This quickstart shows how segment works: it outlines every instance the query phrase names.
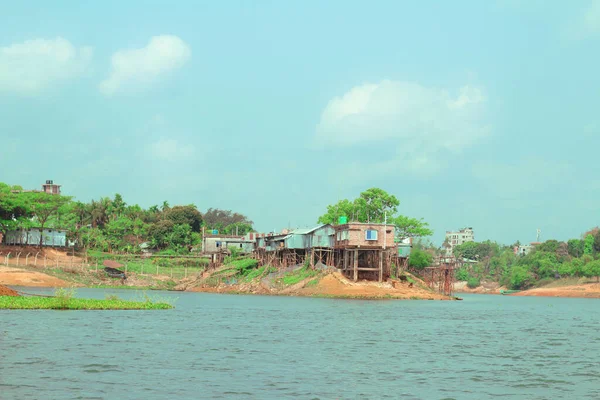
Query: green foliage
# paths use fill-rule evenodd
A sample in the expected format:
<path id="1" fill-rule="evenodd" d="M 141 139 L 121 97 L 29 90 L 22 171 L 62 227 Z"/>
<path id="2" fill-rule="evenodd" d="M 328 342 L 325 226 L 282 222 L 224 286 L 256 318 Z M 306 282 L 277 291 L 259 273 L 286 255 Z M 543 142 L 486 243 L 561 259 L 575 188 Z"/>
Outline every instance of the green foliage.
<path id="1" fill-rule="evenodd" d="M 164 214 L 165 219 L 170 220 L 175 225 L 189 225 L 192 232 L 200 232 L 202 224 L 202 216 L 200 212 L 196 209 L 196 206 L 192 205 L 186 206 L 175 206 L 167 210 Z"/>
<path id="2" fill-rule="evenodd" d="M 161 310 L 174 308 L 171 304 L 163 302 L 157 302 L 149 299 L 143 302 L 120 300 L 122 299 L 84 299 L 65 296 L 57 297 L 22 297 L 0 296 L 0 309 L 42 309 L 65 310 Z"/>
<path id="3" fill-rule="evenodd" d="M 476 288 L 480 286 L 480 282 L 479 278 L 471 277 L 470 277 L 467 282 L 467 286 L 472 289 Z"/>
<path id="4" fill-rule="evenodd" d="M 171 207 L 167 201 L 162 202 L 162 206 L 153 206 L 146 210 L 136 204 L 128 205 L 120 194 L 116 194 L 113 198 L 105 197 L 86 203 L 74 201 L 69 197 L 38 192 L 26 192 L 19 186 L 11 186 L 0 182 L 0 232 L 18 229 L 27 229 L 31 227 L 65 229 L 69 240 L 75 241 L 77 246 L 86 250 L 92 249 L 120 253 L 141 253 L 140 244 L 147 243 L 150 248 L 158 250 L 172 249 L 175 254 L 189 253 L 190 249 L 201 242 L 201 236 L 203 217 L 195 205 L 178 205 Z M 252 230 L 252 222 L 244 215 L 230 211 L 208 209 L 206 221 L 214 223 L 214 227 L 227 234 L 237 233 L 243 235 Z M 214 228 L 207 224 L 208 229 Z"/>
<path id="5" fill-rule="evenodd" d="M 417 237 L 424 237 L 433 235 L 433 230 L 430 229 L 428 223 L 423 221 L 423 219 L 412 218 L 406 216 L 400 215 L 396 217 L 391 219 L 391 223 L 396 227 L 395 233 L 396 237 L 400 238 Z"/>
<path id="6" fill-rule="evenodd" d="M 409 266 L 417 270 L 422 270 L 427 267 L 431 265 L 433 260 L 433 256 L 426 251 L 416 247 L 412 249 L 411 254 L 409 258 Z"/>
<path id="7" fill-rule="evenodd" d="M 512 269 L 510 273 L 509 288 L 513 290 L 519 290 L 526 289 L 532 286 L 535 280 L 532 273 L 526 268 L 522 266 L 517 266 Z"/>
<path id="8" fill-rule="evenodd" d="M 589 255 L 593 254 L 594 246 L 594 236 L 591 234 L 589 234 L 585 237 L 584 242 L 584 255 Z"/>
<path id="9" fill-rule="evenodd" d="M 600 260 L 594 260 L 584 265 L 583 269 L 582 271 L 584 276 L 587 277 L 591 278 L 593 277 L 600 278 Z"/>
<path id="10" fill-rule="evenodd" d="M 206 229 L 211 230 L 215 229 L 224 234 L 233 235 L 235 234 L 240 235 L 244 235 L 249 232 L 252 232 L 253 228 L 252 229 L 253 222 L 244 215 L 239 213 L 232 212 L 231 210 L 225 210 L 209 208 L 203 217 Z"/>
<path id="11" fill-rule="evenodd" d="M 304 266 L 300 268 L 290 272 L 284 275 L 280 280 L 283 285 L 288 286 L 294 285 L 304 280 L 315 276 L 319 274 L 319 272 Z"/>
<path id="12" fill-rule="evenodd" d="M 60 308 L 66 309 L 69 303 L 76 293 L 76 290 L 73 288 L 57 288 L 54 293 L 54 297 L 55 297 Z"/>
<path id="13" fill-rule="evenodd" d="M 572 239 L 567 242 L 568 252 L 568 253 L 571 257 L 575 257 L 577 258 L 582 256 L 584 251 L 584 243 L 582 240 L 578 239 Z"/>
<path id="14" fill-rule="evenodd" d="M 468 281 L 470 277 L 469 271 L 465 267 L 461 267 L 456 271 L 456 275 L 455 276 L 457 281 Z"/>
<path id="15" fill-rule="evenodd" d="M 536 246 L 536 252 L 546 252 L 553 253 L 557 251 L 559 246 L 559 242 L 556 240 L 549 240 Z"/>
<path id="16" fill-rule="evenodd" d="M 433 231 L 429 228 L 428 224 L 421 219 L 413 218 L 401 215 L 396 215 L 400 202 L 396 197 L 379 188 L 371 188 L 359 194 L 359 197 L 353 200 L 344 199 L 339 201 L 335 204 L 327 206 L 327 212 L 318 218 L 318 223 L 327 224 L 337 224 L 340 217 L 345 216 L 351 221 L 381 223 L 385 222 L 387 215 L 387 222 L 391 225 L 396 225 L 396 236 L 401 239 L 409 237 L 420 237 L 433 235 Z"/>

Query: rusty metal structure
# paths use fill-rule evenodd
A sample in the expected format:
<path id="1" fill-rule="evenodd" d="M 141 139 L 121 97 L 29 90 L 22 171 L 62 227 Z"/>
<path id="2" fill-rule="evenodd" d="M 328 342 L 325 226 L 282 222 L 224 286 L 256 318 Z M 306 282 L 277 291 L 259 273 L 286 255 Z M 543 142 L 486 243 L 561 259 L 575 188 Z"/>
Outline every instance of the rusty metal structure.
<path id="1" fill-rule="evenodd" d="M 454 292 L 455 272 L 458 269 L 462 266 L 462 262 L 453 256 L 440 256 L 435 259 L 433 266 L 425 268 L 424 277 L 428 286 L 442 294 L 448 296 L 452 296 Z"/>

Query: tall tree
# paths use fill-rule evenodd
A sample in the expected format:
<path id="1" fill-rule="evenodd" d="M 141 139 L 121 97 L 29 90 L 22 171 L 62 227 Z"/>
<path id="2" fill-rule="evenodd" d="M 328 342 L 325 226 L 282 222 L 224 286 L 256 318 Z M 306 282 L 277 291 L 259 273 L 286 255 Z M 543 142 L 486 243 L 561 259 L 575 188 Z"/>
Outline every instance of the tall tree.
<path id="1" fill-rule="evenodd" d="M 433 235 L 433 231 L 429 228 L 429 224 L 421 219 L 407 217 L 407 216 L 400 215 L 396 217 L 391 219 L 391 223 L 395 226 L 395 234 L 397 238 L 401 239 L 408 238 L 421 237 L 425 237 Z"/>
<path id="2" fill-rule="evenodd" d="M 172 221 L 175 224 L 188 224 L 193 232 L 200 232 L 203 220 L 202 215 L 197 209 L 195 205 L 188 205 L 186 206 L 175 206 L 169 209 L 165 213 L 165 219 Z"/>
<path id="3" fill-rule="evenodd" d="M 61 209 L 68 205 L 71 200 L 71 197 L 53 194 L 42 193 L 27 193 L 29 200 L 29 206 L 39 225 L 40 233 L 40 248 L 43 244 L 43 239 L 44 237 L 43 232 L 46 225 L 50 218 L 55 216 L 62 211 Z"/>
<path id="4" fill-rule="evenodd" d="M 318 222 L 324 224 L 337 224 L 340 217 L 345 216 L 351 221 L 360 222 L 384 223 L 387 219 L 387 223 L 396 226 L 396 236 L 401 239 L 409 237 L 423 237 L 432 235 L 433 231 L 429 227 L 427 223 L 421 219 L 412 218 L 402 215 L 397 215 L 398 207 L 400 203 L 396 197 L 378 188 L 371 188 L 361 193 L 359 197 L 354 200 L 343 199 L 332 205 L 327 206 L 327 212 L 318 218 Z"/>

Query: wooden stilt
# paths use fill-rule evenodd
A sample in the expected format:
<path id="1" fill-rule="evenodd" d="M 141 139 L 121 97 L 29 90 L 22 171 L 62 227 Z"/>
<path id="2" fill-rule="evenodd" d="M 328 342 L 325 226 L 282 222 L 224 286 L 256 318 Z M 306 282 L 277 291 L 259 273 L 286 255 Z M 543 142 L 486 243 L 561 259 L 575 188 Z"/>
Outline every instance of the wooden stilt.
<path id="1" fill-rule="evenodd" d="M 383 251 L 379 251 L 379 279 L 378 277 L 379 282 L 382 282 L 383 280 L 383 255 L 384 255 Z"/>
<path id="2" fill-rule="evenodd" d="M 356 282 L 358 279 L 358 250 L 354 250 L 353 258 L 354 276 L 354 281 Z"/>

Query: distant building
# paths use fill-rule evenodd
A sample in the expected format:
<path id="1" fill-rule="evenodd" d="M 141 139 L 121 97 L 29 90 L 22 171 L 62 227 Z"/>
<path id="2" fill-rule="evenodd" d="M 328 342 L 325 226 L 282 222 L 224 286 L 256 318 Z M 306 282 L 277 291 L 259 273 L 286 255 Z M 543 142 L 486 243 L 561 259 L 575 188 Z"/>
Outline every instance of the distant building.
<path id="1" fill-rule="evenodd" d="M 206 235 L 203 240 L 203 244 L 202 253 L 219 253 L 225 251 L 232 247 L 239 249 L 240 252 L 248 254 L 254 252 L 255 241 L 243 236 L 225 235 Z"/>
<path id="2" fill-rule="evenodd" d="M 446 244 L 447 242 L 446 253 L 448 255 L 452 255 L 455 247 L 462 244 L 466 242 L 474 242 L 474 233 L 473 228 L 469 227 L 470 228 L 464 228 L 457 231 L 446 231 Z"/>
<path id="3" fill-rule="evenodd" d="M 30 245 L 39 246 L 41 241 L 42 246 L 67 247 L 67 230 L 55 229 L 44 229 L 43 234 L 39 228 L 32 228 L 30 229 L 16 230 L 7 232 L 3 242 L 8 245 Z"/>
<path id="4" fill-rule="evenodd" d="M 61 193 L 61 185 L 55 184 L 54 184 L 53 180 L 46 180 L 46 184 L 42 184 L 42 190 L 14 190 L 11 192 L 16 193 L 44 193 L 56 195 L 60 195 Z"/>
<path id="5" fill-rule="evenodd" d="M 54 184 L 53 180 L 46 180 L 46 183 L 42 185 L 43 189 L 43 192 L 50 194 L 56 194 L 60 195 L 61 193 L 61 186 L 62 185 Z"/>
<path id="6" fill-rule="evenodd" d="M 528 254 L 534 249 L 536 245 L 541 244 L 538 242 L 532 242 L 531 244 L 525 245 L 515 246 L 514 249 L 514 254 L 517 255 L 523 256 Z"/>

